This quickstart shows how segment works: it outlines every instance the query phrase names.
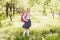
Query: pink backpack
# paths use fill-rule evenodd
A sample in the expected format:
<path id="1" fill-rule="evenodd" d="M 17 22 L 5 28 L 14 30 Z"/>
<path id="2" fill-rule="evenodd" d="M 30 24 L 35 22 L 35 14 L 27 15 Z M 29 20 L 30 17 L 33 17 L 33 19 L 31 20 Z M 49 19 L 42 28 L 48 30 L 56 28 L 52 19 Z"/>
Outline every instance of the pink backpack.
<path id="1" fill-rule="evenodd" d="M 21 16 L 21 20 L 22 22 L 26 22 L 23 18 L 24 14 L 24 12 Z M 24 17 L 26 20 L 27 15 L 26 13 L 26 16 Z"/>

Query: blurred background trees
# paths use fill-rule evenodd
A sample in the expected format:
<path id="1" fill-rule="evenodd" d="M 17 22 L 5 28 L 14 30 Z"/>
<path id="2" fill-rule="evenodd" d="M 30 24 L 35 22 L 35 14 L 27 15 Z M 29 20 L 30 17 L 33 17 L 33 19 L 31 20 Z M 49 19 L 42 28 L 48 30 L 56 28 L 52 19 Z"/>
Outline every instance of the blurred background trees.
<path id="1" fill-rule="evenodd" d="M 0 0 L 0 11 L 3 10 L 5 11 L 6 10 L 5 5 L 6 7 L 6 2 L 7 2 L 13 6 L 13 11 L 14 9 L 13 13 L 17 12 L 19 12 L 17 13 L 21 12 L 22 7 L 23 8 L 29 7 L 34 11 L 36 11 L 32 8 L 36 7 L 34 8 L 37 9 L 36 12 L 38 11 L 38 13 L 42 13 L 43 15 L 52 14 L 55 12 L 60 15 L 60 10 L 59 12 L 60 8 L 60 1 L 58 0 L 53 1 L 55 0 L 24 0 L 26 1 L 22 0 Z M 2 7 L 4 8 L 1 8 Z M 16 12 L 14 12 L 14 11 L 15 11 Z"/>

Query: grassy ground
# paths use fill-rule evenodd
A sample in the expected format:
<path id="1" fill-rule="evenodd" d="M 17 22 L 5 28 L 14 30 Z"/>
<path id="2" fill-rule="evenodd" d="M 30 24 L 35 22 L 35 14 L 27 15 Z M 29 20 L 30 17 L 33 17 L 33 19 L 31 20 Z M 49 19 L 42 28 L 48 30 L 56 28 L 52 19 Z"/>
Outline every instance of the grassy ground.
<path id="1" fill-rule="evenodd" d="M 1 32 L 0 30 L 0 40 L 60 40 L 60 31 L 56 29 L 51 29 L 51 28 L 48 30 L 45 29 L 41 30 L 37 29 L 39 30 L 35 29 L 37 30 L 33 29 L 30 29 L 30 36 L 28 37 L 27 35 L 25 38 L 22 36 L 23 32 L 23 30 L 24 29 L 20 28 L 9 27 L 5 28 L 2 30 L 0 28 Z"/>
<path id="2" fill-rule="evenodd" d="M 57 18 L 54 19 L 48 16 L 44 16 L 40 15 L 36 16 L 36 13 L 35 16 L 31 15 L 32 27 L 31 25 L 30 32 L 30 36 L 29 37 L 27 36 L 24 38 L 22 35 L 23 31 L 22 24 L 23 24 L 20 19 L 20 16 L 19 15 L 15 15 L 13 18 L 13 21 L 10 21 L 8 17 L 7 19 L 1 21 L 2 23 L 1 22 L 2 26 L 0 29 L 0 40 L 60 40 L 60 19 L 55 19 Z"/>

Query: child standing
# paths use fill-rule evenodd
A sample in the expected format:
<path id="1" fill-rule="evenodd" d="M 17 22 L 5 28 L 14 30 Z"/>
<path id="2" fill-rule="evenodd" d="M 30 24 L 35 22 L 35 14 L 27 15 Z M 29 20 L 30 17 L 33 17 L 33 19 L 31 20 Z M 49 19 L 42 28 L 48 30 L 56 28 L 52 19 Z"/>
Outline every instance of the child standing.
<path id="1" fill-rule="evenodd" d="M 24 23 L 22 27 L 24 28 L 23 35 L 24 37 L 27 32 L 27 36 L 29 36 L 29 29 L 31 26 L 30 14 L 30 10 L 31 9 L 27 8 L 27 11 L 22 13 L 22 22 Z"/>

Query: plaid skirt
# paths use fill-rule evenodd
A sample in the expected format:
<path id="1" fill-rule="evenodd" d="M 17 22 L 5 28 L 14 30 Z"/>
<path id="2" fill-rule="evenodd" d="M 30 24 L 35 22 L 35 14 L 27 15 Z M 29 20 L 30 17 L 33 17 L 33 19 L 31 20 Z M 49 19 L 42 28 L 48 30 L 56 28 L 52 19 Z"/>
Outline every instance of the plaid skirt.
<path id="1" fill-rule="evenodd" d="M 29 18 L 28 23 L 27 21 L 24 25 L 23 23 L 23 28 L 27 28 L 31 27 L 31 20 Z"/>

